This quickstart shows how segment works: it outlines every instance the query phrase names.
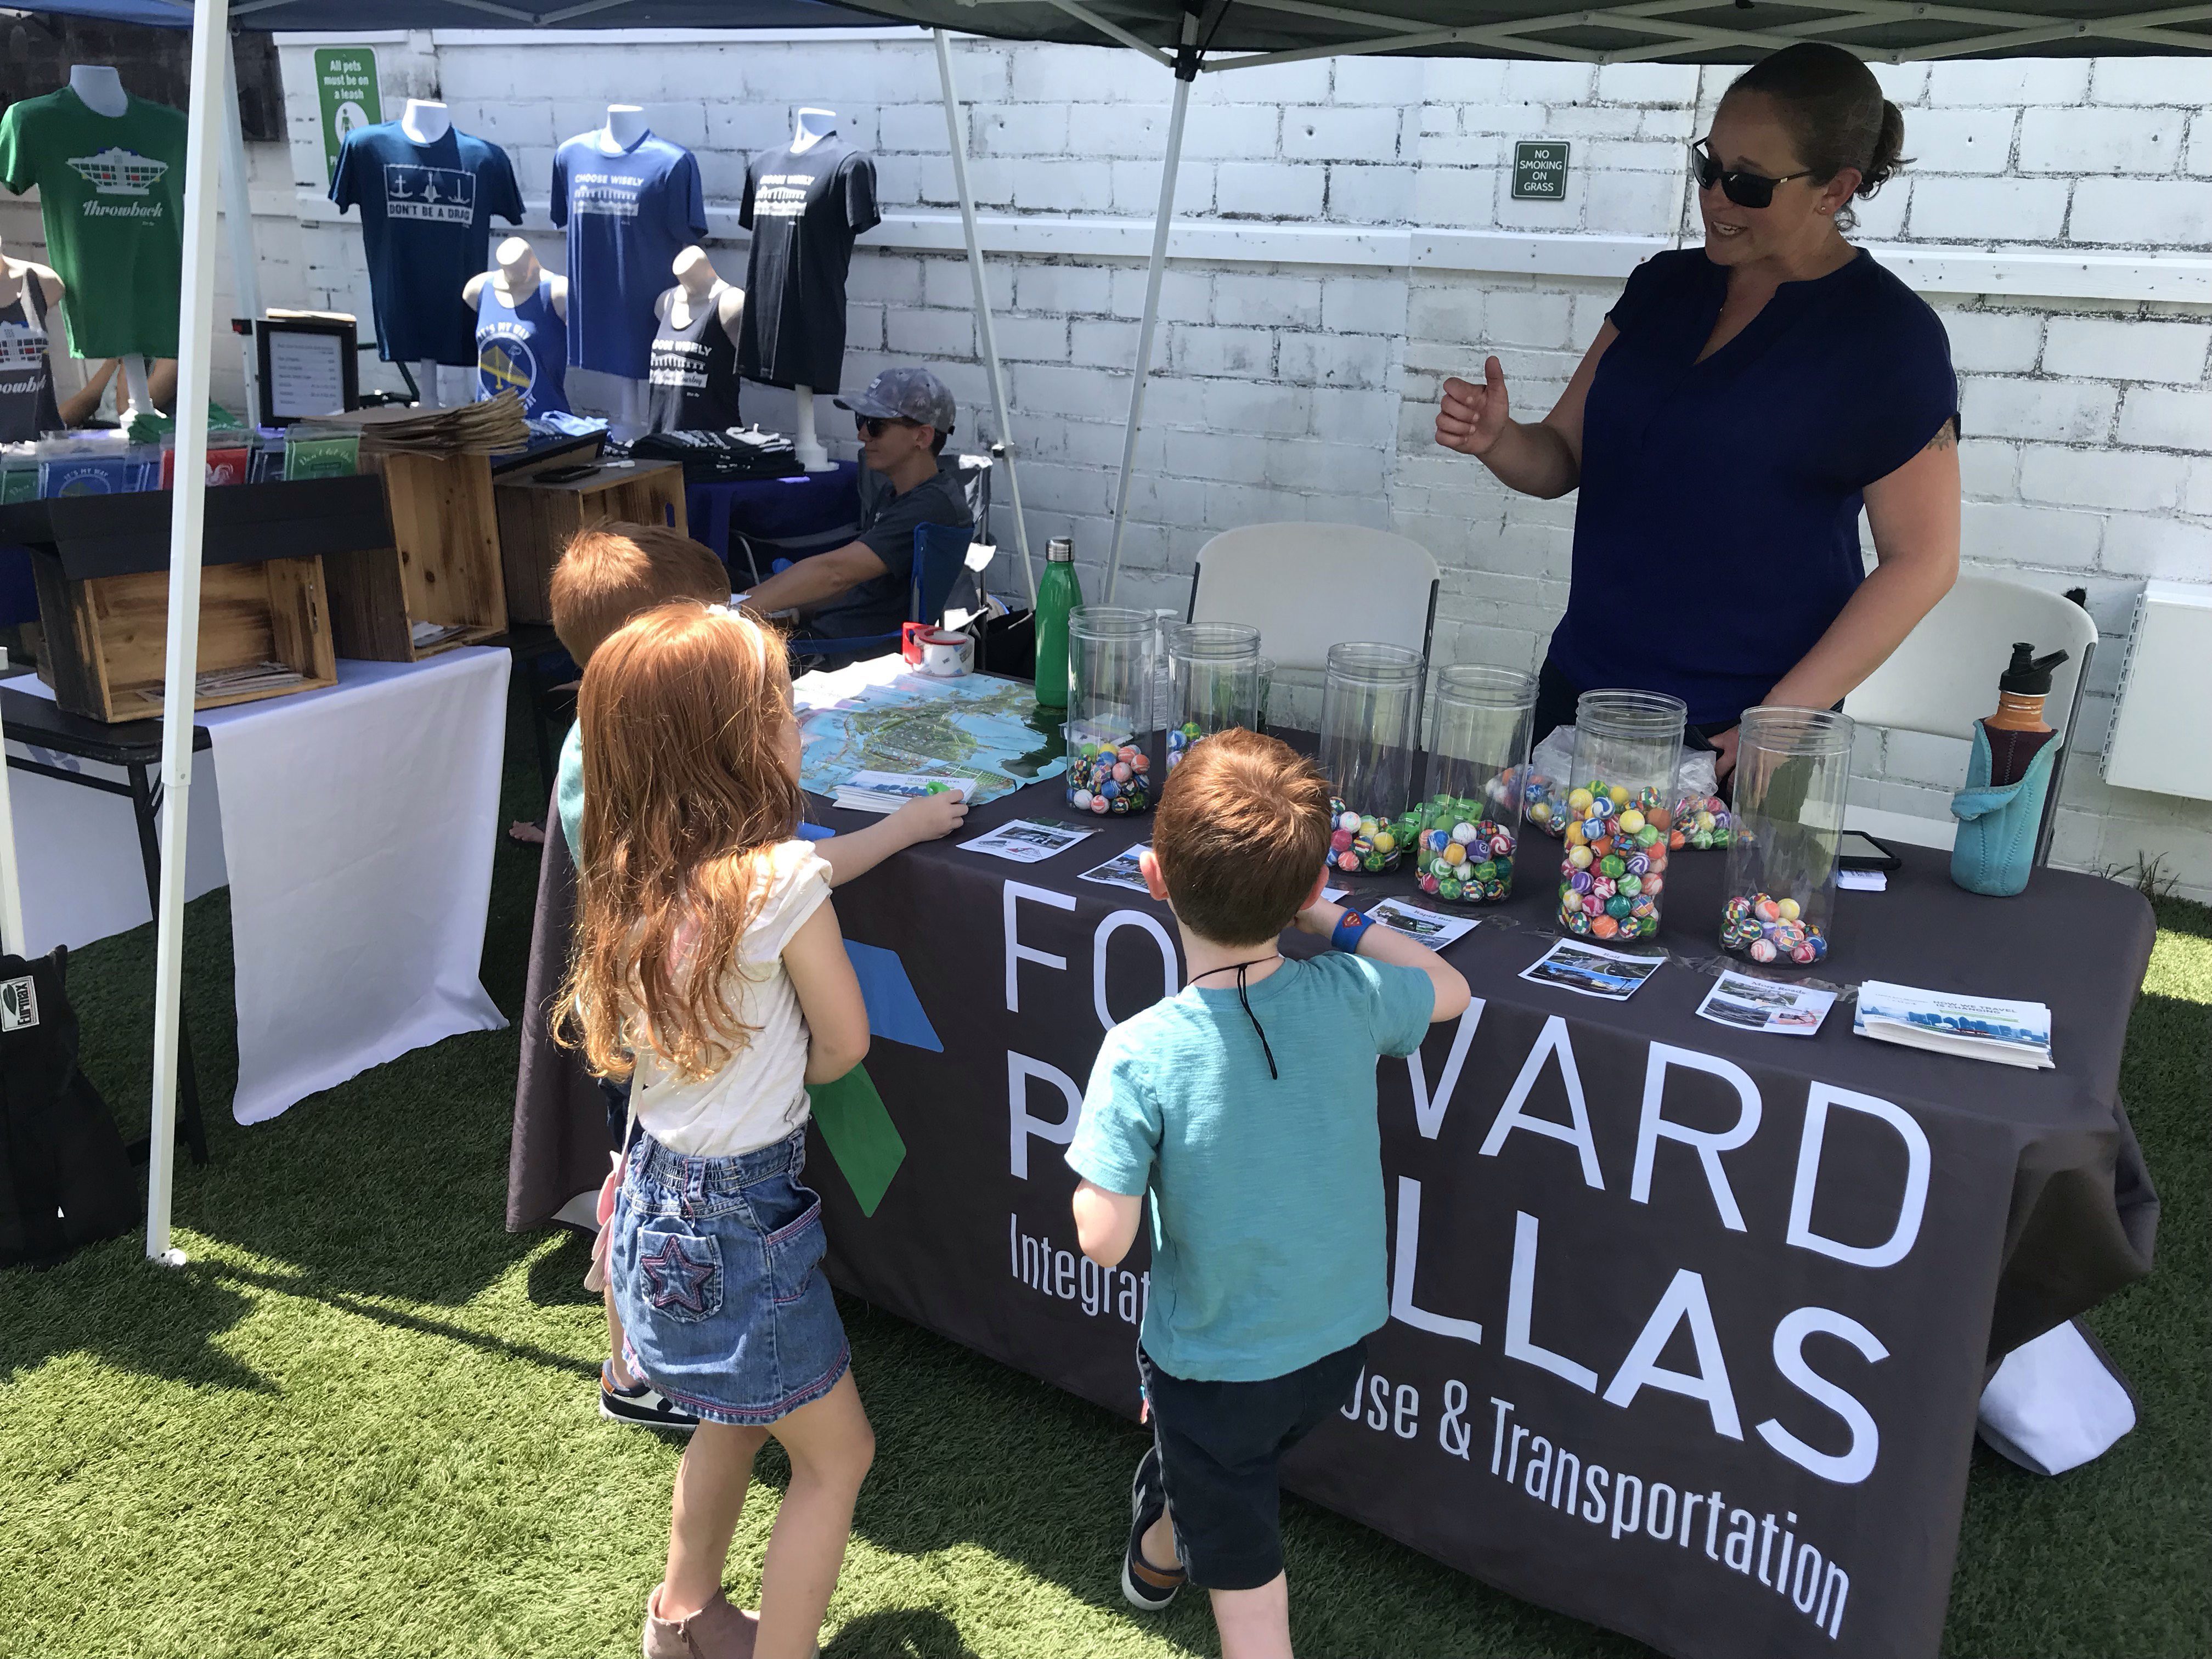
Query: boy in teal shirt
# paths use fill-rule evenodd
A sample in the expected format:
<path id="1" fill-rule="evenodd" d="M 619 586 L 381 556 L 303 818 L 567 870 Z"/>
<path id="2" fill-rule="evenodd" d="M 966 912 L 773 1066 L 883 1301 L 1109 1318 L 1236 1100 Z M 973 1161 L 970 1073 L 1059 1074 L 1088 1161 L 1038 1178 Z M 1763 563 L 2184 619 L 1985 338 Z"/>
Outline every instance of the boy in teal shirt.
<path id="1" fill-rule="evenodd" d="M 1067 1161 L 1082 1178 L 1073 1205 L 1083 1251 L 1103 1267 L 1118 1264 L 1133 1243 L 1151 1191 L 1152 1267 L 1137 1359 L 1156 1438 L 1137 1471 L 1121 1584 L 1127 1601 L 1145 1610 L 1164 1607 L 1186 1578 L 1209 1589 L 1225 1659 L 1274 1659 L 1290 1655 L 1287 1597 L 1278 1527 L 1279 1458 L 1346 1399 L 1364 1364 L 1364 1340 L 1388 1318 L 1384 1207 L 1375 1080 L 1376 1056 L 1412 1054 L 1432 1023 L 1455 1018 L 1470 1000 L 1464 977 L 1424 947 L 1322 898 L 1330 797 L 1319 771 L 1278 741 L 1239 730 L 1217 734 L 1191 750 L 1164 792 L 1142 867 L 1148 885 L 1176 915 L 1189 986 L 1109 1031 L 1093 1068 Z M 1278 935 L 1292 922 L 1342 952 L 1294 962 L 1280 955 Z"/>

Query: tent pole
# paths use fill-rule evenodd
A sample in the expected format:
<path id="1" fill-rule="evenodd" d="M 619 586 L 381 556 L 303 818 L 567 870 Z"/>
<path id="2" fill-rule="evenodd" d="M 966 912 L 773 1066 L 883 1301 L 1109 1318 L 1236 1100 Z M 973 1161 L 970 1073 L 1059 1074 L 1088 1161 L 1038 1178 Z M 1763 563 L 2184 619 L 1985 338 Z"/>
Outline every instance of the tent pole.
<path id="1" fill-rule="evenodd" d="M 204 533 L 210 370 L 212 339 L 221 110 L 228 86 L 228 0 L 196 0 L 183 207 L 183 250 L 175 424 L 176 457 L 172 507 L 161 753 L 161 869 L 157 915 L 152 1101 L 146 1253 L 155 1262 L 180 1266 L 184 1257 L 170 1245 L 171 1201 L 175 1148 L 183 933 Z"/>
<path id="2" fill-rule="evenodd" d="M 5 761 L 4 745 L 0 745 L 0 951 L 9 956 L 27 957 L 28 950 L 21 905 L 20 875 L 12 816 L 11 782 Z"/>
<path id="3" fill-rule="evenodd" d="M 946 32 L 940 28 L 933 31 L 948 131 L 949 145 L 974 290 L 976 315 L 1006 462 L 1006 479 L 1017 539 L 1030 605 L 1036 604 L 1036 586 L 1021 498 L 1003 369 L 998 351 L 967 165 L 967 155 Z"/>
<path id="4" fill-rule="evenodd" d="M 1194 46 L 1198 18 L 1187 11 L 1183 20 L 1183 50 L 1179 58 L 1163 165 L 1162 179 L 1117 489 L 1103 603 L 1112 604 L 1117 586 L 1139 429 L 1152 355 L 1188 99 L 1199 67 Z"/>
<path id="5" fill-rule="evenodd" d="M 227 49 L 223 53 L 223 217 L 234 270 L 234 298 L 240 315 L 257 325 L 262 315 L 256 250 L 253 238 L 247 157 L 244 142 L 234 54 Z M 240 337 L 244 364 L 244 397 L 248 427 L 261 425 L 256 339 L 251 331 Z"/>

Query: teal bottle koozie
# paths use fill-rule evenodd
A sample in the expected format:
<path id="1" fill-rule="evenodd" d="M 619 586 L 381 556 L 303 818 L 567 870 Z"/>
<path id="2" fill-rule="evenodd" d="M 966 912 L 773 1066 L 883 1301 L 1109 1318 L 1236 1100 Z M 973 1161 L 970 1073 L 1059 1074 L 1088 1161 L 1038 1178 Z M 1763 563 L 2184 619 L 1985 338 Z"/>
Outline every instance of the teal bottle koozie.
<path id="1" fill-rule="evenodd" d="M 1977 722 L 1966 787 L 1954 795 L 1951 809 L 1959 823 L 1951 866 L 1954 882 L 1968 890 L 1990 896 L 2013 896 L 2023 890 L 2029 880 L 2057 743 L 2045 743 L 2016 784 L 1991 787 L 1992 755 L 1985 726 Z"/>

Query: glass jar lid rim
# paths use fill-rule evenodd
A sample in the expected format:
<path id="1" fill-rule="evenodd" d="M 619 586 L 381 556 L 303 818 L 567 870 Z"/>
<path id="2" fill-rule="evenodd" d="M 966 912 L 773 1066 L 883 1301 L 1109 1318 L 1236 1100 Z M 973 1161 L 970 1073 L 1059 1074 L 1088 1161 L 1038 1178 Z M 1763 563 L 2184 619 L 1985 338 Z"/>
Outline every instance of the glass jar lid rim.
<path id="1" fill-rule="evenodd" d="M 1589 730 L 1606 736 L 1626 738 L 1656 738 L 1670 732 L 1679 740 L 1686 721 L 1687 706 L 1681 699 L 1665 694 L 1625 689 L 1601 689 L 1582 693 L 1577 703 L 1576 730 Z"/>
<path id="2" fill-rule="evenodd" d="M 1073 608 L 1068 614 L 1071 630 L 1080 629 L 1097 635 L 1105 635 L 1153 632 L 1158 622 L 1152 612 L 1125 607 L 1102 605 L 1084 605 Z"/>
<path id="3" fill-rule="evenodd" d="M 1498 707 L 1533 707 L 1539 695 L 1536 677 L 1527 672 L 1489 665 L 1452 665 L 1439 671 L 1437 681 L 1439 700 Z"/>
<path id="4" fill-rule="evenodd" d="M 1351 684 L 1409 685 L 1419 678 L 1425 664 L 1421 653 L 1407 647 L 1382 642 L 1343 642 L 1329 647 L 1326 659 L 1327 678 Z"/>
<path id="5" fill-rule="evenodd" d="M 1743 711 L 1740 723 L 1741 740 L 1770 751 L 1796 755 L 1824 755 L 1847 752 L 1854 744 L 1856 723 L 1850 716 L 1839 710 L 1782 705 L 1762 705 Z"/>
<path id="6" fill-rule="evenodd" d="M 1169 630 L 1170 650 L 1180 654 L 1212 659 L 1247 657 L 1257 661 L 1262 640 L 1259 629 L 1252 625 L 1223 622 L 1175 623 Z"/>

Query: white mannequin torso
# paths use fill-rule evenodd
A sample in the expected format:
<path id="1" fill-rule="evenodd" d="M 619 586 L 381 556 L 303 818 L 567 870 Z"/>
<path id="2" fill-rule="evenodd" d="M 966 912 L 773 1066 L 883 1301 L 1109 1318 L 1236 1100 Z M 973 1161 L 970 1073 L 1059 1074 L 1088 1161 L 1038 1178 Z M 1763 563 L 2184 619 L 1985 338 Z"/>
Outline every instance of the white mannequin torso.
<path id="1" fill-rule="evenodd" d="M 426 145 L 435 143 L 451 131 L 452 122 L 448 107 L 444 103 L 411 99 L 407 101 L 398 123 L 404 133 L 412 143 Z"/>
<path id="2" fill-rule="evenodd" d="M 801 107 L 797 112 L 793 138 L 790 147 L 793 154 L 802 154 L 837 131 L 837 118 L 835 112 L 817 107 Z"/>
<path id="3" fill-rule="evenodd" d="M 689 328 L 704 311 L 712 307 L 723 331 L 733 343 L 738 337 L 744 300 L 744 291 L 721 278 L 702 248 L 694 246 L 680 252 L 672 267 L 678 285 L 664 291 L 656 302 L 657 314 L 677 328 Z"/>
<path id="4" fill-rule="evenodd" d="M 489 283 L 511 305 L 518 305 L 542 286 L 556 315 L 566 322 L 568 290 L 566 277 L 544 271 L 528 241 L 516 235 L 504 240 L 495 252 L 495 269 L 471 276 L 463 289 L 463 301 L 473 311 L 484 286 Z"/>
<path id="5" fill-rule="evenodd" d="M 111 118 L 121 117 L 126 111 L 130 101 L 115 68 L 108 65 L 82 64 L 71 66 L 69 82 L 73 92 L 94 112 Z"/>
<path id="6" fill-rule="evenodd" d="M 649 128 L 641 106 L 617 104 L 608 106 L 606 123 L 599 136 L 599 146 L 608 154 L 623 153 L 632 149 L 647 134 Z"/>

